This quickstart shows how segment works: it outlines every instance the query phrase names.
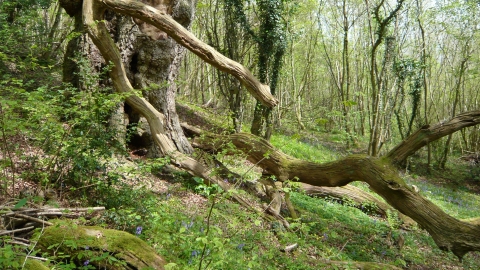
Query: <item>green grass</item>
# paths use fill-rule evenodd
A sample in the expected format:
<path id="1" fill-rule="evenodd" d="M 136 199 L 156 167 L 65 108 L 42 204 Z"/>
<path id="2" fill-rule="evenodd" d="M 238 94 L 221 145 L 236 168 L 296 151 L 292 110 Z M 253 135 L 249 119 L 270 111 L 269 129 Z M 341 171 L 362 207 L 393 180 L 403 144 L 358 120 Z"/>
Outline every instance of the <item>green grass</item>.
<path id="1" fill-rule="evenodd" d="M 406 183 L 416 185 L 420 190 L 421 195 L 425 197 L 444 210 L 448 214 L 460 219 L 472 218 L 480 216 L 480 195 L 471 193 L 464 188 L 459 188 L 454 190 L 450 187 L 432 184 L 425 179 L 419 179 L 415 180 L 410 177 L 405 177 Z"/>
<path id="2" fill-rule="evenodd" d="M 333 161 L 339 158 L 340 156 L 337 152 L 332 151 L 325 147 L 320 144 L 312 145 L 302 142 L 300 142 L 296 136 L 289 136 L 278 134 L 274 134 L 271 139 L 270 143 L 279 149 L 286 154 L 297 158 L 313 162 L 321 163 Z"/>

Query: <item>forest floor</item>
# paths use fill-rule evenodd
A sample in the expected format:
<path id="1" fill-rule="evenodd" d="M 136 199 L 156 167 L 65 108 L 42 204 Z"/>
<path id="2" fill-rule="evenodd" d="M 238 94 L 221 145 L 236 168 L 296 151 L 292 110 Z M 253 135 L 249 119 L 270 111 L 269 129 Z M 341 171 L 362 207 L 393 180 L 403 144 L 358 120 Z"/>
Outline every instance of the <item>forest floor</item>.
<path id="1" fill-rule="evenodd" d="M 113 188 L 98 188 L 91 192 L 86 192 L 80 189 L 63 193 L 57 189 L 58 199 L 46 203 L 56 206 L 104 206 L 108 209 L 102 215 L 83 222 L 135 233 L 154 247 L 170 264 L 171 269 L 357 269 L 346 265 L 340 266 L 334 262 L 375 262 L 407 269 L 480 269 L 480 253 L 468 253 L 461 263 L 452 253 L 440 251 L 426 231 L 416 227 L 403 228 L 396 212 L 390 212 L 386 218 L 379 217 L 364 209 L 357 208 L 347 200 L 340 203 L 334 198 L 313 198 L 298 192 L 291 192 L 290 197 L 301 218 L 296 220 L 288 219 L 292 230 L 287 230 L 279 223 L 266 221 L 260 216 L 231 201 L 225 193 L 217 193 L 202 183 L 200 179 L 168 168 L 166 159 L 148 159 L 131 151 L 128 158 L 111 161 L 109 170 L 117 172 L 122 177 Z M 451 160 L 447 169 L 427 171 L 421 155 L 409 162 L 409 168 L 401 170 L 402 177 L 410 184 L 418 187 L 421 194 L 439 206 L 450 215 L 460 219 L 466 219 L 480 216 L 480 167 L 457 158 Z M 287 154 L 298 158 L 316 162 L 329 162 L 359 150 L 347 150 L 343 144 L 329 134 L 311 132 L 303 134 L 273 135 L 271 143 Z M 193 106 L 181 105 L 180 115 L 182 120 L 205 129 L 220 132 L 222 126 L 228 126 L 228 118 L 213 111 Z M 216 157 L 242 177 L 243 181 L 254 181 L 260 175 L 251 163 L 244 161 L 241 156 L 230 156 L 219 153 Z M 370 193 L 368 185 L 356 181 L 356 186 Z M 285 252 L 285 247 L 297 243 L 297 248 L 290 252 Z M 35 183 L 22 183 L 35 188 Z M 253 197 L 245 194 L 248 200 L 255 201 Z M 17 168 L 26 165 L 17 163 Z"/>

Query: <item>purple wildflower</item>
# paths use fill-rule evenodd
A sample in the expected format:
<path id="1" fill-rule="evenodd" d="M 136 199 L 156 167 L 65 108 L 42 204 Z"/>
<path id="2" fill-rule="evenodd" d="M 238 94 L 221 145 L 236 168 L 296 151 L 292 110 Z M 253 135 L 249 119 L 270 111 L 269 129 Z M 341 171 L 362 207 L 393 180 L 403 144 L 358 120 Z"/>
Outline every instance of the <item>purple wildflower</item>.
<path id="1" fill-rule="evenodd" d="M 89 262 L 91 261 L 87 260 L 86 260 L 83 265 L 85 266 L 89 265 Z"/>
<path id="2" fill-rule="evenodd" d="M 142 229 L 142 226 L 138 226 L 136 229 L 136 235 L 140 235 L 142 231 L 143 227 Z"/>
<path id="3" fill-rule="evenodd" d="M 183 226 L 187 229 L 191 229 L 189 228 L 193 227 L 194 223 L 193 221 L 189 221 L 191 222 L 187 224 L 185 221 L 182 221 L 182 226 Z"/>
<path id="4" fill-rule="evenodd" d="M 243 247 L 246 245 L 244 243 L 240 243 L 237 247 L 238 250 L 243 250 Z"/>

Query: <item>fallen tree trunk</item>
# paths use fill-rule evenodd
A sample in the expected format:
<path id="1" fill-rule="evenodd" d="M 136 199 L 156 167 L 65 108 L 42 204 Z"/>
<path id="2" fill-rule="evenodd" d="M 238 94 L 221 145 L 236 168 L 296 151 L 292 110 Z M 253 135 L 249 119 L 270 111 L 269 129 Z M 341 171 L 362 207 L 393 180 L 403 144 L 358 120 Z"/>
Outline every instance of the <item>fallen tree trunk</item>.
<path id="1" fill-rule="evenodd" d="M 48 253 L 62 252 L 69 255 L 68 260 L 75 262 L 76 265 L 93 266 L 97 269 L 109 269 L 113 270 L 124 269 L 165 269 L 166 261 L 156 253 L 156 251 L 145 242 L 138 237 L 122 231 L 107 229 L 95 226 L 82 226 L 70 221 L 55 220 L 53 226 L 46 227 L 42 232 L 39 232 L 37 246 L 42 251 Z"/>
<path id="2" fill-rule="evenodd" d="M 297 179 L 301 182 L 312 185 L 333 187 L 342 186 L 354 181 L 362 181 L 368 183 L 371 189 L 380 195 L 393 207 L 414 220 L 428 231 L 440 249 L 453 252 L 457 257 L 462 258 L 468 251 L 480 251 L 480 226 L 475 224 L 458 220 L 447 214 L 433 203 L 424 198 L 405 183 L 399 176 L 397 171 L 388 158 L 377 158 L 364 155 L 352 155 L 341 160 L 324 164 L 319 164 L 296 159 L 282 153 L 265 140 L 247 133 L 239 133 L 230 135 L 206 135 L 201 138 L 196 138 L 194 144 L 205 148 L 220 149 L 223 144 L 231 143 L 248 155 L 248 160 L 262 168 L 269 173 L 275 175 L 280 182 L 292 179 Z"/>

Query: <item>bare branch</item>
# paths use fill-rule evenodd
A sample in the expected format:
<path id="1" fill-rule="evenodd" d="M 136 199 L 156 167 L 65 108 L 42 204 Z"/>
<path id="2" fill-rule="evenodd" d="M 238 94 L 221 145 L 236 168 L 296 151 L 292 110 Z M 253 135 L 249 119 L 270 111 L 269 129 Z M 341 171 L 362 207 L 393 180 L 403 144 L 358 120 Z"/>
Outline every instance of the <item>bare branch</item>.
<path id="1" fill-rule="evenodd" d="M 453 133 L 464 128 L 480 124 L 480 111 L 470 111 L 458 115 L 448 121 L 439 123 L 433 126 L 425 126 L 415 132 L 398 145 L 387 154 L 384 156 L 389 159 L 390 159 L 393 164 L 399 164 L 406 160 L 406 158 L 413 154 L 421 148 L 431 142 Z"/>

